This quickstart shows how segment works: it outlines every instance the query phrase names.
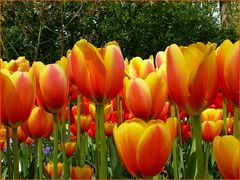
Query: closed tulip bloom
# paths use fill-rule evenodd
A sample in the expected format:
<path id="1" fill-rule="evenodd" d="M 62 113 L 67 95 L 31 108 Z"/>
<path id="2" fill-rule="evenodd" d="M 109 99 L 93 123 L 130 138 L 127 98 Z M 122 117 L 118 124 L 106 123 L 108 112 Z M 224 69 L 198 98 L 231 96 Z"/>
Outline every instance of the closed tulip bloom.
<path id="1" fill-rule="evenodd" d="M 240 59 L 239 61 L 240 53 L 240 42 L 239 40 L 233 44 L 230 40 L 225 40 L 220 46 L 218 49 L 217 54 L 218 75 L 223 92 L 236 106 L 239 106 L 239 102 L 240 96 L 239 92 L 240 76 Z"/>
<path id="2" fill-rule="evenodd" d="M 70 174 L 72 179 L 91 179 L 93 174 L 93 169 L 88 165 L 86 165 L 82 167 L 77 166 L 73 167 L 70 167 Z"/>
<path id="3" fill-rule="evenodd" d="M 229 117 L 231 118 L 227 118 L 227 134 L 229 135 L 233 135 L 234 123 L 234 117 Z M 240 121 L 238 121 L 238 132 L 240 135 Z"/>
<path id="4" fill-rule="evenodd" d="M 29 62 L 24 56 L 22 57 L 17 58 L 19 59 L 13 60 L 12 60 L 8 63 L 7 64 L 5 68 L 9 70 L 9 71 L 13 73 L 13 72 L 20 71 L 28 71 L 30 67 Z"/>
<path id="5" fill-rule="evenodd" d="M 7 117 L 7 121 L 10 126 L 13 127 L 17 127 L 27 120 L 32 110 L 35 100 L 35 82 L 33 78 L 29 72 L 22 72 L 19 71 L 15 72 L 9 76 L 10 81 L 7 81 L 5 88 L 4 99 L 5 109 Z"/>
<path id="6" fill-rule="evenodd" d="M 106 121 L 104 124 L 104 129 L 106 137 L 107 136 L 113 136 L 113 129 L 116 124 L 117 126 L 117 123 L 115 122 L 110 121 Z"/>
<path id="7" fill-rule="evenodd" d="M 106 45 L 105 48 L 97 48 L 85 40 L 79 40 L 74 46 L 69 57 L 71 62 L 72 74 L 73 72 L 75 82 L 83 96 L 87 97 L 95 103 L 99 103 L 104 104 L 108 102 L 116 96 L 123 86 L 124 70 L 124 61 L 122 53 L 116 42 L 111 42 Z"/>
<path id="8" fill-rule="evenodd" d="M 186 112 L 192 115 L 196 115 L 200 113 L 210 105 L 212 104 L 217 94 L 218 87 L 217 84 L 217 71 L 215 50 L 216 44 L 209 43 L 205 45 L 205 44 L 198 42 L 199 43 L 189 45 L 188 47 L 179 47 L 175 44 L 171 45 L 167 50 L 167 78 L 168 82 L 169 94 L 172 100 Z"/>
<path id="9" fill-rule="evenodd" d="M 240 177 L 240 157 L 239 159 L 240 153 L 240 140 L 236 139 L 234 136 L 228 135 L 226 135 L 222 137 L 218 136 L 214 139 L 213 144 L 213 151 L 217 166 L 224 178 L 229 179 L 239 179 Z"/>
<path id="10" fill-rule="evenodd" d="M 52 177 L 53 173 L 53 162 L 51 162 L 47 163 L 47 165 L 45 167 L 46 170 L 49 176 Z M 62 163 L 58 162 L 57 165 L 57 176 L 60 177 L 62 173 L 63 165 Z"/>
<path id="11" fill-rule="evenodd" d="M 217 109 L 209 108 L 202 112 L 202 136 L 203 140 L 208 141 L 206 142 L 213 141 L 214 137 L 218 136 L 220 133 L 222 129 L 223 124 L 222 115 L 222 111 L 219 109 Z"/>
<path id="12" fill-rule="evenodd" d="M 126 169 L 131 175 L 135 176 L 148 177 L 153 176 L 161 172 L 163 168 L 169 157 L 176 132 L 177 122 L 177 118 L 171 118 L 167 119 L 166 123 L 160 120 L 153 120 L 146 122 L 138 118 L 134 118 L 134 119 L 126 121 L 119 126 L 120 127 L 114 126 L 114 139 L 119 157 Z"/>
<path id="13" fill-rule="evenodd" d="M 68 80 L 66 74 L 64 70 L 60 65 L 56 64 L 50 64 L 48 65 L 44 66 L 39 75 L 39 86 L 41 93 L 42 97 L 42 101 L 47 109 L 47 110 L 52 112 L 62 107 L 67 100 L 68 94 Z"/>
<path id="14" fill-rule="evenodd" d="M 52 114 L 47 112 L 41 107 L 35 106 L 32 111 L 29 118 L 28 119 L 25 123 L 23 123 L 21 127 L 26 134 L 34 139 L 38 139 L 46 136 L 47 134 L 48 136 L 49 131 L 51 131 L 53 127 L 53 116 Z"/>
<path id="15" fill-rule="evenodd" d="M 126 72 L 127 76 L 130 78 L 135 78 L 139 77 L 144 79 L 145 78 L 146 78 L 148 74 L 155 71 L 155 68 L 152 60 L 148 59 L 144 60 L 140 57 L 136 57 L 132 59 L 127 67 Z"/>
<path id="16" fill-rule="evenodd" d="M 133 78 L 129 80 L 127 77 L 124 79 L 125 91 L 125 98 L 126 104 L 129 110 L 135 117 L 147 120 L 150 119 L 155 118 L 159 118 L 160 115 L 161 117 L 161 113 L 166 101 L 168 93 L 167 88 L 167 83 L 163 77 L 159 72 L 151 72 L 146 78 L 146 79 L 137 78 Z"/>
<path id="17" fill-rule="evenodd" d="M 76 142 L 66 142 L 65 145 L 65 152 L 67 157 L 69 157 L 73 155 L 76 150 Z"/>

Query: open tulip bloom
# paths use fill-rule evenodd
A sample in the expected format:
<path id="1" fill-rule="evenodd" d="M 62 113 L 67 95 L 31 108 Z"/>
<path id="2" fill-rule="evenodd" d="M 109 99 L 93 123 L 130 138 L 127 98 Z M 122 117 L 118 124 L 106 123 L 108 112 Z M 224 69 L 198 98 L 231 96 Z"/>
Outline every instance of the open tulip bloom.
<path id="1" fill-rule="evenodd" d="M 74 44 L 67 54 L 51 65 L 36 61 L 31 64 L 24 56 L 8 62 L 0 59 L 0 157 L 1 161 L 0 178 L 5 179 L 42 179 L 47 178 L 58 179 L 130 179 L 134 178 L 171 179 L 219 178 L 234 179 L 240 179 L 239 155 L 240 149 L 239 91 L 240 83 L 240 41 L 234 42 L 227 40 L 217 47 L 215 43 L 207 43 L 197 42 L 184 47 L 173 43 L 164 50 L 159 50 L 154 58 L 154 54 L 150 55 L 148 60 L 137 56 L 130 59 L 124 59 L 121 49 L 117 42 L 113 41 L 107 43 L 101 48 L 95 46 L 85 39 L 81 39 Z"/>

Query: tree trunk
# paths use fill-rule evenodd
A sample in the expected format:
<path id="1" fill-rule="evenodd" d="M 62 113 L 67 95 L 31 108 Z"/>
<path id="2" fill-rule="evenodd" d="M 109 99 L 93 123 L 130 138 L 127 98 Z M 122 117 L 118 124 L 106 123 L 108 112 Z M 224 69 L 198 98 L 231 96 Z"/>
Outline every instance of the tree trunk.
<path id="1" fill-rule="evenodd" d="M 220 8 L 221 22 L 222 28 L 227 28 L 232 26 L 233 22 L 231 7 L 231 2 L 227 1 L 228 2 L 224 1 L 220 1 Z"/>

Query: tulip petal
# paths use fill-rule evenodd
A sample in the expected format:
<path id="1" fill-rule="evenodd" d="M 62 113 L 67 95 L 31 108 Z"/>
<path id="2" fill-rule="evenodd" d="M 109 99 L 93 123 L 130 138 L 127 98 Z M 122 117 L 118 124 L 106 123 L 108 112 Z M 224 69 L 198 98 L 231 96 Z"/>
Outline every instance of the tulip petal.
<path id="1" fill-rule="evenodd" d="M 152 106 L 151 110 L 152 110 L 151 114 L 154 118 L 155 117 L 159 114 L 160 114 L 164 106 L 165 102 L 167 98 L 168 93 L 167 90 L 167 84 L 165 80 L 156 72 L 152 72 L 147 76 L 146 81 L 151 92 Z"/>
<path id="2" fill-rule="evenodd" d="M 155 124 L 146 129 L 144 133 L 140 139 L 137 148 L 137 165 L 139 166 L 141 174 L 144 177 L 151 176 L 156 174 L 160 172 L 168 159 L 171 151 L 172 142 L 170 134 L 168 130 L 164 124 L 158 123 L 160 124 Z M 147 151 L 147 155 L 146 157 L 146 153 Z"/>
<path id="3" fill-rule="evenodd" d="M 106 53 L 104 58 L 104 62 L 106 69 L 106 82 L 105 93 L 104 97 L 106 97 L 106 102 L 107 100 L 108 99 L 113 99 L 122 88 L 123 87 L 124 69 L 124 60 L 121 51 L 117 46 L 111 45 L 106 47 Z"/>
<path id="4" fill-rule="evenodd" d="M 167 77 L 169 92 L 171 98 L 174 99 L 175 103 L 179 105 L 181 107 L 185 107 L 185 99 L 187 96 L 188 92 L 187 85 L 188 77 L 186 65 L 183 54 L 182 53 L 179 47 L 175 44 L 174 44 L 170 46 L 169 47 L 167 51 Z"/>
<path id="5" fill-rule="evenodd" d="M 126 87 L 125 98 L 126 96 L 126 104 L 129 109 L 133 114 L 135 117 L 142 118 L 149 118 L 149 115 L 151 111 L 152 101 L 151 92 L 147 84 L 144 80 L 140 78 L 135 78 L 137 79 L 132 79 L 125 85 Z"/>

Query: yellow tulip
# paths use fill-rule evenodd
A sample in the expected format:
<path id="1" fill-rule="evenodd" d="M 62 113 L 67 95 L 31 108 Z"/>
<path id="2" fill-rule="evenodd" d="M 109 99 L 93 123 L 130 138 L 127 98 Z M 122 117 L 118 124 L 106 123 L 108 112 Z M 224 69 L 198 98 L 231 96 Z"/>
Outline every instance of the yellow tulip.
<path id="1" fill-rule="evenodd" d="M 135 176 L 139 176 L 146 177 L 153 176 L 161 172 L 170 155 L 172 146 L 176 132 L 177 122 L 177 118 L 168 118 L 166 123 L 160 120 L 151 120 L 147 122 L 137 118 L 126 121 L 119 126 L 120 127 L 115 126 L 113 134 L 116 147 L 119 157 L 126 169 L 131 175 Z"/>
<path id="2" fill-rule="evenodd" d="M 226 135 L 222 137 L 219 136 L 215 137 L 214 141 L 213 142 L 213 151 L 217 166 L 224 178 L 229 179 L 239 179 L 240 177 L 240 157 L 239 159 L 240 153 L 240 140 L 237 140 L 234 136 L 228 135 Z"/>

